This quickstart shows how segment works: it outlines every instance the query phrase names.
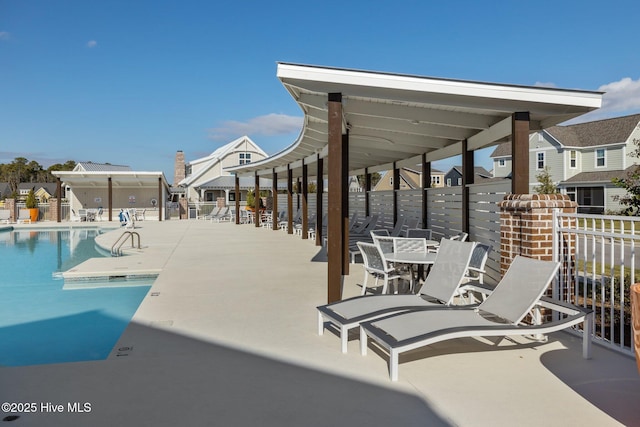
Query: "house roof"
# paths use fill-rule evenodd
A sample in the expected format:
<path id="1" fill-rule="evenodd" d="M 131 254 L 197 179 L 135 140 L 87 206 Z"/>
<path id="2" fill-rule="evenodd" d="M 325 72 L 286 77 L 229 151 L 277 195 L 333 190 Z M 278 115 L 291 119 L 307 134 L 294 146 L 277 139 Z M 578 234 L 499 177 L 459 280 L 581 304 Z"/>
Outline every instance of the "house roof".
<path id="1" fill-rule="evenodd" d="M 602 93 L 596 92 L 478 82 L 285 63 L 278 63 L 277 76 L 304 113 L 303 129 L 298 138 L 292 145 L 267 159 L 227 169 L 243 175 L 257 174 L 262 175 L 284 172 L 289 166 L 299 177 L 303 164 L 310 164 L 328 156 L 329 93 L 341 94 L 342 108 L 342 134 L 349 134 L 349 163 L 347 167 L 350 174 L 359 174 L 367 167 L 372 172 L 390 169 L 394 161 L 397 167 L 411 166 L 420 163 L 422 154 L 431 162 L 461 154 L 464 139 L 470 151 L 498 144 L 511 136 L 513 114 L 517 112 L 529 112 L 530 129 L 544 129 L 601 107 Z M 324 161 L 324 174 L 328 166 Z"/>
<path id="2" fill-rule="evenodd" d="M 195 173 L 185 178 L 176 185 L 187 186 L 199 178 L 205 173 L 214 165 L 235 149 L 238 146 L 243 143 L 249 143 L 261 154 L 265 157 L 269 155 L 261 149 L 258 145 L 247 136 L 245 135 L 230 142 L 220 147 L 207 156 L 191 161 L 186 164 L 190 165 L 201 164 L 206 164 Z"/>
<path id="3" fill-rule="evenodd" d="M 483 167 L 479 166 L 475 166 L 474 169 L 474 174 L 481 177 L 486 178 L 493 178 L 492 174 Z M 462 166 L 452 166 L 451 170 L 455 169 L 460 175 L 463 175 L 463 171 Z"/>
<path id="4" fill-rule="evenodd" d="M 81 162 L 77 163 L 73 170 L 74 172 L 78 171 L 95 172 L 102 172 L 125 171 L 132 171 L 131 166 L 120 165 L 116 165 L 105 163 L 95 163 L 90 161 L 88 162 Z"/>
<path id="5" fill-rule="evenodd" d="M 574 184 L 597 183 L 601 183 L 605 182 L 610 183 L 615 178 L 626 178 L 629 173 L 637 167 L 636 165 L 632 165 L 625 170 L 608 170 L 589 172 L 582 172 L 566 180 L 561 182 L 561 184 Z"/>
<path id="6" fill-rule="evenodd" d="M 553 126 L 544 130 L 564 146 L 582 148 L 623 143 L 626 142 L 633 131 L 640 122 L 640 114 L 636 114 L 626 116 L 564 126 Z M 511 155 L 511 144 L 507 142 L 498 146 L 491 155 L 491 157 L 502 157 Z"/>

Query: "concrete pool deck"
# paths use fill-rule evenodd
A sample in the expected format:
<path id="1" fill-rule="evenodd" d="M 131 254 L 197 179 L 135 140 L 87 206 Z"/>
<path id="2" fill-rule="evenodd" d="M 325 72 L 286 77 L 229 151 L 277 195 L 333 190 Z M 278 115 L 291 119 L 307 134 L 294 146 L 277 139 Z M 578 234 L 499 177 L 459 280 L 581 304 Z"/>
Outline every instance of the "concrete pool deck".
<path id="1" fill-rule="evenodd" d="M 327 266 L 322 252 L 313 243 L 285 233 L 236 224 L 170 220 L 138 223 L 143 249 L 126 251 L 125 257 L 91 260 L 75 269 L 79 273 L 160 270 L 160 274 L 107 360 L 11 368 L 0 367 L 1 402 L 37 402 L 37 413 L 24 413 L 5 425 L 26 426 L 156 426 L 261 425 L 265 426 L 454 425 L 468 426 L 589 425 L 640 425 L 640 380 L 634 359 L 595 345 L 592 360 L 581 358 L 581 339 L 566 333 L 553 333 L 545 344 L 532 343 L 524 339 L 504 340 L 496 347 L 493 342 L 468 339 L 447 341 L 410 354 L 401 360 L 398 383 L 389 382 L 386 356 L 371 350 L 366 358 L 359 355 L 357 338 L 350 341 L 348 354 L 341 354 L 339 338 L 328 330 L 323 336 L 316 335 L 316 306 L 325 303 Z M 344 284 L 344 296 L 357 295 L 363 275 L 361 265 L 354 265 Z M 122 234 L 120 229 L 98 237 L 107 248 Z M 90 412 L 69 412 L 85 403 L 90 403 Z M 64 412 L 50 412 L 46 404 L 63 405 Z"/>

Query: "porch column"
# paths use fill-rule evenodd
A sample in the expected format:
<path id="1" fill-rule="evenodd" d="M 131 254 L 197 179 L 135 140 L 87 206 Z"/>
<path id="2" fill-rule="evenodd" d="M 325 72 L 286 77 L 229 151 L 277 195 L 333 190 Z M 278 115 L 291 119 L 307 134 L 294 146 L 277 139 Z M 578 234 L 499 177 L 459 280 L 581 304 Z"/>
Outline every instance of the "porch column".
<path id="1" fill-rule="evenodd" d="M 254 174 L 255 183 L 254 190 L 254 226 L 259 228 L 260 224 L 260 198 L 259 177 L 257 171 Z"/>
<path id="2" fill-rule="evenodd" d="M 287 165 L 287 234 L 293 234 L 293 172 L 290 167 L 290 165 Z"/>
<path id="3" fill-rule="evenodd" d="M 236 208 L 235 222 L 237 225 L 240 224 L 240 216 L 241 218 L 240 209 L 240 189 L 239 176 L 235 174 L 235 189 L 234 187 L 235 195 L 235 210 Z"/>
<path id="4" fill-rule="evenodd" d="M 318 153 L 316 162 L 317 168 L 316 203 L 315 246 L 322 246 L 322 234 L 323 224 L 323 194 L 324 190 L 323 167 L 323 160 Z"/>
<path id="5" fill-rule="evenodd" d="M 392 207 L 393 211 L 393 215 L 392 219 L 394 228 L 398 218 L 397 207 L 397 202 L 398 192 L 400 188 L 400 169 L 396 167 L 396 162 L 393 162 L 393 205 Z"/>
<path id="6" fill-rule="evenodd" d="M 302 198 L 302 239 L 308 239 L 308 165 L 304 163 L 303 159 L 302 172 L 302 192 L 301 190 Z"/>
<path id="7" fill-rule="evenodd" d="M 277 174 L 275 168 L 273 168 L 272 173 L 272 193 L 273 197 L 272 206 L 272 230 L 278 230 L 278 195 Z"/>
<path id="8" fill-rule="evenodd" d="M 529 136 L 529 112 L 515 112 L 512 116 L 512 194 L 529 194 Z"/>
<path id="9" fill-rule="evenodd" d="M 108 221 L 111 222 L 112 220 L 113 200 L 112 177 L 108 177 Z"/>
<path id="10" fill-rule="evenodd" d="M 329 303 L 340 300 L 342 296 L 343 270 L 345 247 L 348 240 L 348 229 L 345 231 L 345 214 L 344 210 L 346 194 L 344 194 L 345 155 L 346 144 L 342 134 L 342 93 L 328 93 L 328 157 L 329 161 L 328 178 L 329 191 L 328 206 L 328 244 L 327 249 L 328 261 L 327 294 Z"/>
<path id="11" fill-rule="evenodd" d="M 421 188 L 422 203 L 421 216 L 422 228 L 429 228 L 428 221 L 428 194 L 427 189 L 431 187 L 431 163 L 426 161 L 426 153 L 422 153 L 422 158 L 421 167 L 422 165 Z"/>
<path id="12" fill-rule="evenodd" d="M 470 226 L 470 210 L 469 185 L 474 183 L 474 151 L 468 151 L 468 142 L 466 138 L 462 143 L 463 148 L 462 153 L 462 225 L 462 231 L 469 234 Z"/>
<path id="13" fill-rule="evenodd" d="M 62 190 L 61 179 L 58 177 L 56 180 L 56 188 L 57 196 L 56 203 L 57 213 L 56 222 L 61 222 L 62 212 L 61 208 L 62 198 Z"/>

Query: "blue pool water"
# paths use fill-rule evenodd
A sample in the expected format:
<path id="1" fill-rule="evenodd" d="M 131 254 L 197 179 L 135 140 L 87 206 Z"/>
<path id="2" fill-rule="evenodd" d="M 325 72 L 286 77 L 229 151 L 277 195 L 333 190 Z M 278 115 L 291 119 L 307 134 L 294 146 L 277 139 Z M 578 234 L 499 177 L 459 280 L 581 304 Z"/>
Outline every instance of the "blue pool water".
<path id="1" fill-rule="evenodd" d="M 36 230 L 20 230 L 0 232 L 0 366 L 19 366 L 105 359 L 129 322 L 152 283 L 152 279 L 142 285 L 133 286 L 103 287 L 91 289 L 63 289 L 64 280 L 55 274 L 67 270 L 91 257 L 101 256 L 95 249 L 94 238 L 100 232 L 94 229 Z"/>

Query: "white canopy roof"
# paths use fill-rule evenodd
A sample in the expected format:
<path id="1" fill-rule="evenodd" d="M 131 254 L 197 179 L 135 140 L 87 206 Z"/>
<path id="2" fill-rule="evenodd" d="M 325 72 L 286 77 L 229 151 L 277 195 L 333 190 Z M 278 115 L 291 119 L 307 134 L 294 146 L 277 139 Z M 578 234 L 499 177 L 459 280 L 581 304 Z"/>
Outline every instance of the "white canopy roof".
<path id="1" fill-rule="evenodd" d="M 361 173 L 366 166 L 370 172 L 390 169 L 394 161 L 399 166 L 415 167 L 421 160 L 421 155 L 425 152 L 427 161 L 434 161 L 462 154 L 462 140 L 467 140 L 469 150 L 475 150 L 500 143 L 510 138 L 512 114 L 516 112 L 529 112 L 531 131 L 552 126 L 601 107 L 602 92 L 499 84 L 366 71 L 285 63 L 278 63 L 277 74 L 279 79 L 304 112 L 304 123 L 300 135 L 292 145 L 267 159 L 227 169 L 241 175 L 269 175 L 275 169 L 277 173 L 285 172 L 288 164 L 298 176 L 303 159 L 306 164 L 314 163 L 319 155 L 322 159 L 328 155 L 328 93 L 341 93 L 343 108 L 343 132 L 349 131 L 349 170 L 351 174 Z M 310 174 L 315 174 L 315 169 L 310 169 Z"/>

